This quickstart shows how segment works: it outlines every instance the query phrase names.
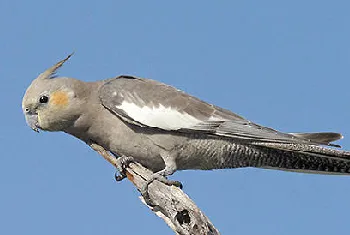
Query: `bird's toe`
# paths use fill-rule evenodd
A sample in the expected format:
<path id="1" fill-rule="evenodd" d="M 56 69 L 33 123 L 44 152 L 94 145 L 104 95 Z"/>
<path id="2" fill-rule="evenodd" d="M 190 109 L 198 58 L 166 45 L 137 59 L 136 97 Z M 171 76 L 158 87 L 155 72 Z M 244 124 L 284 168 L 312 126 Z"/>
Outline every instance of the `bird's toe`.
<path id="1" fill-rule="evenodd" d="M 117 181 L 121 181 L 127 177 L 126 174 L 126 169 L 129 165 L 130 163 L 134 162 L 134 159 L 135 158 L 123 155 L 117 159 L 118 165 L 118 172 L 115 173 L 115 180 Z"/>

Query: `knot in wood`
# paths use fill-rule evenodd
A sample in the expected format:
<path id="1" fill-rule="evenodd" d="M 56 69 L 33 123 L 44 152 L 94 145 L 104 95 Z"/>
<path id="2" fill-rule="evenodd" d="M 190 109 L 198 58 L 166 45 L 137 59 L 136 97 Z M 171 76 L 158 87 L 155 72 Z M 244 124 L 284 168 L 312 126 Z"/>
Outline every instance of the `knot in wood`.
<path id="1" fill-rule="evenodd" d="M 179 211 L 177 212 L 176 219 L 182 226 L 183 223 L 187 223 L 187 224 L 191 222 L 191 220 L 188 210 L 184 209 L 185 210 Z"/>

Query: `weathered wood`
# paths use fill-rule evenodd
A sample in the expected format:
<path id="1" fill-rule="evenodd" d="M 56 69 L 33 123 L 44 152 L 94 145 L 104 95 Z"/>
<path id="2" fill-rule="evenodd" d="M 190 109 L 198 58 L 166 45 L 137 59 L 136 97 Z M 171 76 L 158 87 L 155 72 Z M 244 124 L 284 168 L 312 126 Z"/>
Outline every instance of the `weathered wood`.
<path id="1" fill-rule="evenodd" d="M 158 181 L 154 181 L 149 185 L 148 190 L 149 196 L 155 206 L 151 206 L 146 204 L 142 196 L 140 196 L 141 201 L 145 204 L 158 216 L 163 219 L 176 234 L 185 235 L 214 235 L 219 234 L 219 232 L 210 221 L 191 199 L 179 188 L 174 186 L 170 186 Z M 130 163 L 126 170 L 126 176 L 134 185 L 140 191 L 143 186 L 152 175 L 154 173 L 137 163 Z M 91 147 L 118 169 L 121 170 L 121 166 L 119 161 L 101 146 L 94 144 L 90 144 Z"/>

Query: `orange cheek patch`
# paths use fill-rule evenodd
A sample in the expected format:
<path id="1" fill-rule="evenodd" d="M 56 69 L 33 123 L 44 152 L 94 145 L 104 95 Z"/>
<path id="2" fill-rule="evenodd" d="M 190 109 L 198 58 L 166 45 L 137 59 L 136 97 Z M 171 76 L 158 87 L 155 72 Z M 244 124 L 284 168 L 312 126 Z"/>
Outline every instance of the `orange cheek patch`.
<path id="1" fill-rule="evenodd" d="M 50 98 L 50 103 L 54 104 L 52 105 L 61 106 L 66 106 L 68 103 L 68 96 L 66 92 L 62 91 L 57 91 L 53 93 L 52 94 Z"/>

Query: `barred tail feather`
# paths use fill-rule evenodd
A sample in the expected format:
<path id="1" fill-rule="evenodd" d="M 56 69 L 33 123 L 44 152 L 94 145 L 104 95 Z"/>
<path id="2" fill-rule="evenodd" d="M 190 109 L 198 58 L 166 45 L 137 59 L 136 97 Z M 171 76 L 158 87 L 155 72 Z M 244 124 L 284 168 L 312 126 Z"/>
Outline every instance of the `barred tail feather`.
<path id="1" fill-rule="evenodd" d="M 261 168 L 274 169 L 297 172 L 319 174 L 339 174 L 350 175 L 350 152 L 326 148 L 320 146 L 310 145 L 279 144 L 263 143 L 255 147 L 255 153 L 251 155 L 253 157 L 241 159 L 245 165 L 243 166 L 248 166 Z"/>

